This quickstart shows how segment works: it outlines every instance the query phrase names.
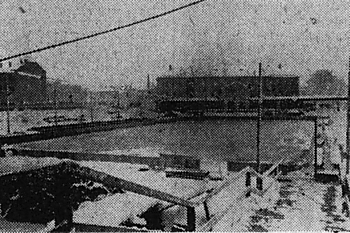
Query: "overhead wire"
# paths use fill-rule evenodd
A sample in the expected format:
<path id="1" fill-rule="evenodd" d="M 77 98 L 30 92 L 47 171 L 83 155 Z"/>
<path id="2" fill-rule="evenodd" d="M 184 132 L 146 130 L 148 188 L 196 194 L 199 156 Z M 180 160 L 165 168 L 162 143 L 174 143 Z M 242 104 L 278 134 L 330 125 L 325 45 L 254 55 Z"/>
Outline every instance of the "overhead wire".
<path id="1" fill-rule="evenodd" d="M 207 0 L 197 0 L 199 1 L 192 2 L 190 3 L 173 9 L 153 16 L 136 21 L 131 23 L 116 27 L 111 29 L 81 37 L 74 39 L 47 46 L 33 50 L 26 52 L 21 53 L 5 57 L 0 59 L 0 62 L 6 61 L 15 58 L 35 53 L 54 48 L 81 41 L 112 32 L 129 27 L 142 23 L 155 19 L 159 18 L 164 16 L 186 8 L 200 3 L 205 1 Z"/>

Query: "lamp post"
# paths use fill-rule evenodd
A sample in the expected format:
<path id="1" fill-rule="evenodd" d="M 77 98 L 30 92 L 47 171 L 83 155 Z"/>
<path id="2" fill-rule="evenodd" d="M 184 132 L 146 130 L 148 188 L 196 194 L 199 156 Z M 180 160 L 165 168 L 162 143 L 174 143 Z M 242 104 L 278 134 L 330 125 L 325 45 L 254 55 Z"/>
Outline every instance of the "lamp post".
<path id="1" fill-rule="evenodd" d="M 259 63 L 259 77 L 258 84 L 259 90 L 258 109 L 257 128 L 257 151 L 256 160 L 257 172 L 261 173 L 260 160 L 260 138 L 261 125 L 262 117 L 262 104 L 263 100 L 262 85 L 262 65 L 263 64 Z"/>
<path id="2" fill-rule="evenodd" d="M 56 127 L 58 125 L 57 116 L 58 118 L 57 113 L 58 115 L 57 110 L 58 112 L 57 107 L 57 90 L 55 82 L 54 85 L 54 122 Z"/>
<path id="3" fill-rule="evenodd" d="M 6 83 L 6 94 L 7 110 L 7 134 L 10 134 L 11 133 L 10 124 L 10 102 L 9 95 L 10 97 L 9 82 L 9 77 L 8 79 L 9 74 L 7 74 Z"/>
<path id="4" fill-rule="evenodd" d="M 110 88 L 112 88 L 115 93 L 115 97 L 117 97 L 117 104 L 116 108 L 117 112 L 116 110 L 117 115 L 117 119 L 120 119 L 120 95 L 118 87 L 111 85 Z"/>
<path id="5" fill-rule="evenodd" d="M 350 151 L 350 59 L 349 57 L 349 62 L 348 79 L 348 92 L 347 109 L 347 122 L 346 139 L 346 159 L 346 172 L 347 176 L 349 173 L 349 169 Z"/>

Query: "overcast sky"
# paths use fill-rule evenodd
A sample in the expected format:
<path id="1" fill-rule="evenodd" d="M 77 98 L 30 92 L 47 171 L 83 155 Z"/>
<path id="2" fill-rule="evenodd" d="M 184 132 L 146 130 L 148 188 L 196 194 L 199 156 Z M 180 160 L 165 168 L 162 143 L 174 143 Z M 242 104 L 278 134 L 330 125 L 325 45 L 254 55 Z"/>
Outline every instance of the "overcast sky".
<path id="1" fill-rule="evenodd" d="M 132 84 L 136 87 L 145 87 L 148 73 L 152 80 L 161 75 L 194 73 L 198 75 L 252 75 L 257 70 L 259 61 L 263 63 L 265 74 L 284 75 L 300 75 L 304 82 L 316 69 L 330 69 L 339 77 L 346 79 L 348 70 L 349 50 L 349 18 L 350 1 L 332 0 L 225 0 L 210 0 L 164 17 L 81 42 L 35 54 L 31 56 L 48 71 L 48 78 L 61 79 L 95 89 L 110 85 Z M 0 17 L 0 46 L 6 55 L 10 55 L 45 46 L 53 43 L 78 37 L 125 24 L 157 14 L 191 2 L 182 0 L 27 0 L 0 0 L 1 12 Z M 173 68 L 169 72 L 169 64 Z"/>

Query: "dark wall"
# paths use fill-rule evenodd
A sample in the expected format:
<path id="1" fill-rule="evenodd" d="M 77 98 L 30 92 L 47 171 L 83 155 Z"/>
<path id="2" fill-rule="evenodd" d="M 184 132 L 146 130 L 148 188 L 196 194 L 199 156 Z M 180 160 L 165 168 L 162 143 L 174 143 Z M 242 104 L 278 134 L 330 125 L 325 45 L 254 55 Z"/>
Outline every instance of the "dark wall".
<path id="1" fill-rule="evenodd" d="M 0 73 L 0 104 L 6 104 L 7 100 L 6 99 L 6 89 L 8 84 L 10 96 L 9 97 L 10 102 L 16 105 L 26 103 L 39 103 L 45 101 L 46 91 L 46 76 L 41 78 L 15 73 Z"/>
<path id="2" fill-rule="evenodd" d="M 157 80 L 157 93 L 160 95 L 176 98 L 206 98 L 204 97 L 213 98 L 243 98 L 256 97 L 258 94 L 258 77 L 252 76 L 238 76 L 234 77 L 159 77 Z M 295 96 L 299 95 L 299 77 L 263 77 L 263 93 L 267 96 Z"/>

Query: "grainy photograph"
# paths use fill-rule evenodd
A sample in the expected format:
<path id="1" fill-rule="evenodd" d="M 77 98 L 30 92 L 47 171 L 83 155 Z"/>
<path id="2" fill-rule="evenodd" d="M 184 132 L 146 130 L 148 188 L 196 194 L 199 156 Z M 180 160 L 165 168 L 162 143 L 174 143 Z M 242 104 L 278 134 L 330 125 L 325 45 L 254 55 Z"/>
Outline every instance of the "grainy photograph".
<path id="1" fill-rule="evenodd" d="M 350 120 L 350 59 L 349 46 L 350 0 L 0 0 L 0 232 L 145 232 L 149 231 L 180 232 L 266 232 L 313 231 L 350 232 L 349 200 Z"/>

